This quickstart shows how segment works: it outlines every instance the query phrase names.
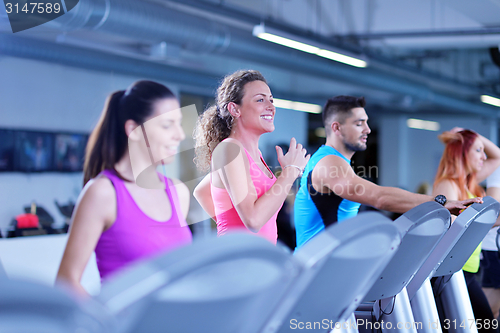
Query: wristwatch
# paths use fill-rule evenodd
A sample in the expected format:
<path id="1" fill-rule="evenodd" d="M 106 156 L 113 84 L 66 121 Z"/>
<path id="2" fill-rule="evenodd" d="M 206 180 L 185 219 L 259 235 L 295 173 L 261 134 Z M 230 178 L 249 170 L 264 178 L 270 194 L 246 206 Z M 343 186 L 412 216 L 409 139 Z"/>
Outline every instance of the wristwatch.
<path id="1" fill-rule="evenodd" d="M 445 196 L 440 194 L 438 195 L 434 198 L 434 202 L 435 201 L 440 204 L 444 206 L 446 204 L 447 200 Z"/>

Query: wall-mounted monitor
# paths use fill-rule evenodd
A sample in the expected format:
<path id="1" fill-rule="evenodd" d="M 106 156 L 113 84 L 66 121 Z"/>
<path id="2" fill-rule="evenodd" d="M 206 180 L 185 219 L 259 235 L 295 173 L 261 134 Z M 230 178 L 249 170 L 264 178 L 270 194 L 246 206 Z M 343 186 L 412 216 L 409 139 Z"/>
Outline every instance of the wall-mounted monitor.
<path id="1" fill-rule="evenodd" d="M 82 171 L 84 160 L 86 143 L 87 145 L 88 136 L 83 134 L 55 134 L 55 141 L 54 164 L 54 171 L 70 171 L 68 172 Z"/>
<path id="2" fill-rule="evenodd" d="M 45 132 L 25 131 L 16 131 L 15 136 L 14 168 L 16 171 L 31 172 L 53 171 L 54 141 L 54 134 Z"/>
<path id="3" fill-rule="evenodd" d="M 12 130 L 0 129 L 0 171 L 14 171 L 14 158 L 15 140 L 14 142 L 15 135 L 15 131 Z"/>

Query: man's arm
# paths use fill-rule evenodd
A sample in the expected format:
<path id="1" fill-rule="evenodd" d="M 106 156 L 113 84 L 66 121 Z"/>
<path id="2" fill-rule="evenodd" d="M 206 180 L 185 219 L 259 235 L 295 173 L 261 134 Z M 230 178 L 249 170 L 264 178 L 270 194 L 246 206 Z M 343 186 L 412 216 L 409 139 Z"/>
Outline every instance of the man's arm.
<path id="1" fill-rule="evenodd" d="M 398 213 L 403 213 L 425 202 L 434 200 L 434 197 L 410 192 L 399 188 L 379 186 L 356 175 L 347 162 L 338 156 L 331 155 L 322 159 L 317 165 L 313 171 L 312 180 L 314 188 L 318 191 L 325 192 L 330 190 L 340 197 L 380 209 Z M 458 213 L 458 210 L 466 208 L 465 205 L 475 202 L 480 202 L 481 198 L 462 201 L 447 200 L 445 207 L 453 213 Z"/>

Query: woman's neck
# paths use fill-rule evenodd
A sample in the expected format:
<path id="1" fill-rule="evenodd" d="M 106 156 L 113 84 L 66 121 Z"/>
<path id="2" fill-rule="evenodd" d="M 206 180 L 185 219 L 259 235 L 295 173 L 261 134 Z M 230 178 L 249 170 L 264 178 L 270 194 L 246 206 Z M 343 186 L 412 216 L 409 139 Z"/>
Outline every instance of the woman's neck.
<path id="1" fill-rule="evenodd" d="M 127 151 L 122 158 L 114 165 L 116 171 L 124 178 L 130 181 L 134 182 L 135 180 L 130 160 L 130 157 Z"/>
<path id="2" fill-rule="evenodd" d="M 259 155 L 259 150 L 258 145 L 260 137 L 260 134 L 256 134 L 248 131 L 242 131 L 237 128 L 233 128 L 229 137 L 238 140 L 243 146 L 253 157 Z"/>
<path id="3" fill-rule="evenodd" d="M 133 183 L 137 183 L 138 186 L 146 188 L 161 188 L 164 186 L 162 180 L 160 179 L 156 170 L 156 165 L 152 165 L 144 170 L 140 170 L 140 174 L 134 174 L 130 160 L 131 159 L 127 151 L 122 158 L 115 164 L 115 170 L 124 178 L 129 181 Z"/>

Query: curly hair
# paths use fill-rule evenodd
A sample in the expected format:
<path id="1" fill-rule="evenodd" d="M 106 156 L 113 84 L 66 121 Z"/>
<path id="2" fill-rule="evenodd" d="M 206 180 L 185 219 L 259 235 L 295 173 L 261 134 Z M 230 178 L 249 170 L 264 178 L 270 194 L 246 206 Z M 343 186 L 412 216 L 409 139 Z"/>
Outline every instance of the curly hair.
<path id="1" fill-rule="evenodd" d="M 445 149 L 439 164 L 435 180 L 434 185 L 444 180 L 449 180 L 455 183 L 459 189 L 459 200 L 464 200 L 468 198 L 467 189 L 475 196 L 484 196 L 484 191 L 478 184 L 475 173 L 470 165 L 468 154 L 471 147 L 478 136 L 478 134 L 470 130 L 463 130 L 455 133 L 448 131 L 442 133 L 439 137 L 440 141 L 445 144 Z"/>
<path id="2" fill-rule="evenodd" d="M 228 109 L 228 104 L 232 102 L 239 105 L 243 98 L 245 92 L 244 87 L 248 82 L 259 81 L 267 82 L 261 73 L 255 70 L 240 70 L 225 77 L 217 90 L 215 104 L 208 107 L 198 118 L 196 126 L 193 135 L 196 144 L 194 161 L 198 168 L 204 171 L 209 170 L 211 157 L 216 146 L 230 135 L 234 120 Z"/>

